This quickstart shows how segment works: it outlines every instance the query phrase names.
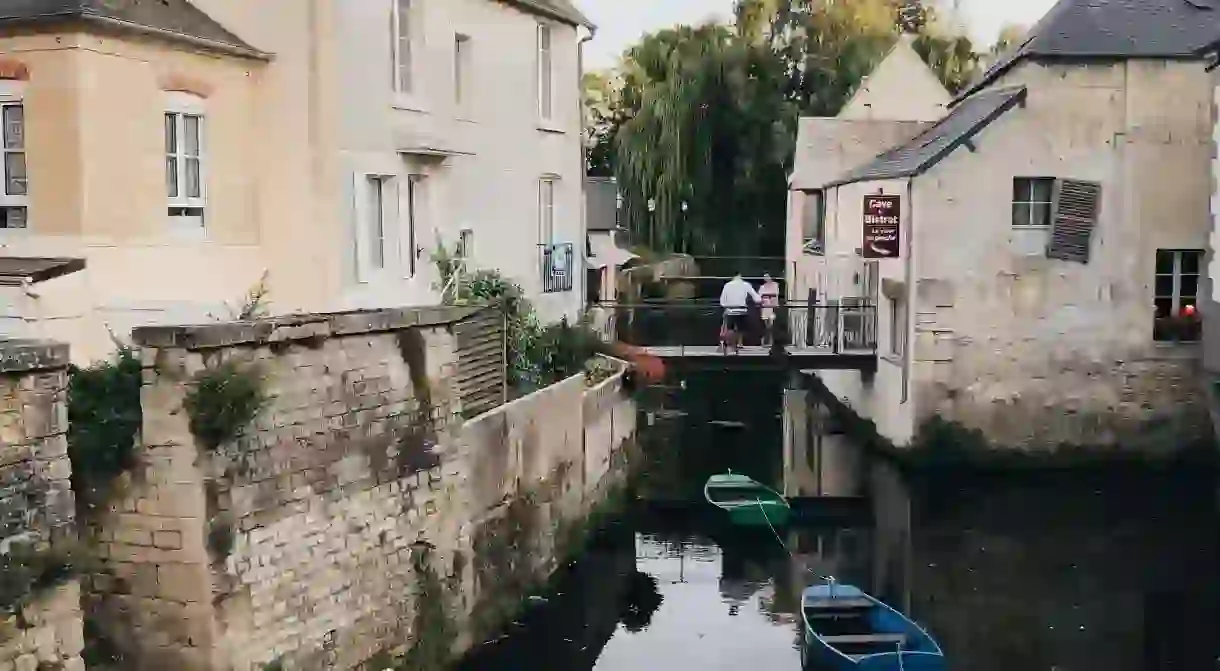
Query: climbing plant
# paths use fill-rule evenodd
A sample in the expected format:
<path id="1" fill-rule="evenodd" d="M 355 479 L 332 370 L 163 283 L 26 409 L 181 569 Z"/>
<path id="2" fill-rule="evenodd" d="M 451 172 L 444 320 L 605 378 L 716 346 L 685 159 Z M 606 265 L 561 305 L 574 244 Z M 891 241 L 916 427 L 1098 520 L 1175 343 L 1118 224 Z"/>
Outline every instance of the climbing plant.
<path id="1" fill-rule="evenodd" d="M 184 407 L 189 417 L 189 426 L 193 435 L 206 447 L 213 450 L 238 438 L 255 419 L 267 403 L 263 377 L 254 366 L 228 361 L 216 367 L 200 372 L 195 376 L 193 385 L 184 400 Z"/>
<path id="2" fill-rule="evenodd" d="M 134 465 L 136 438 L 142 424 L 140 393 L 142 371 L 138 353 L 131 346 L 121 346 L 112 357 L 85 368 L 74 366 L 69 367 L 68 412 L 69 421 L 68 447 L 72 468 L 72 482 L 79 506 L 86 512 L 104 502 L 115 479 Z"/>

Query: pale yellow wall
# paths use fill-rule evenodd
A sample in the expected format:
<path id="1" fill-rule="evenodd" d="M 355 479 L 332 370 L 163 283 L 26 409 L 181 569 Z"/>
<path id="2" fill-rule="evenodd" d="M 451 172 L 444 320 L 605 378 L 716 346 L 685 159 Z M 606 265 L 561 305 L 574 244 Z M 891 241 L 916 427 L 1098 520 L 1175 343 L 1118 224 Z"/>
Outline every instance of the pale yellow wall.
<path id="1" fill-rule="evenodd" d="M 945 114 L 952 98 L 939 79 L 912 47 L 912 38 L 904 34 L 874 71 L 862 81 L 852 97 L 840 112 L 837 118 L 856 120 L 860 119 L 902 121 L 935 121 Z"/>
<path id="2" fill-rule="evenodd" d="M 86 271 L 35 286 L 37 299 L 28 333 L 68 340 L 78 361 L 103 356 L 113 348 L 109 330 L 124 338 L 133 325 L 166 321 L 201 321 L 211 313 L 225 314 L 224 301 L 236 303 L 269 265 L 260 248 L 258 161 L 267 154 L 254 121 L 258 103 L 257 84 L 263 63 L 191 53 L 161 43 L 74 33 L 11 36 L 0 40 L 0 57 L 18 60 L 28 66 L 29 81 L 9 84 L 22 90 L 27 120 L 27 157 L 30 172 L 29 229 L 0 231 L 7 256 L 82 256 L 88 261 Z M 161 86 L 172 78 L 197 82 L 207 97 L 200 101 L 206 116 L 204 141 L 207 226 L 189 231 L 172 225 L 166 211 L 163 115 L 170 96 Z"/>

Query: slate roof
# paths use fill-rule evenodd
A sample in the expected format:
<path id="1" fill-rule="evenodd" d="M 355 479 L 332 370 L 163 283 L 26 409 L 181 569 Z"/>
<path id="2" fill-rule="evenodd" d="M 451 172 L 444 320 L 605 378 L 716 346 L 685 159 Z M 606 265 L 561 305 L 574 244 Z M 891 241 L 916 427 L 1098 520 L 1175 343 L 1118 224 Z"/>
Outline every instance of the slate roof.
<path id="1" fill-rule="evenodd" d="M 939 121 L 910 140 L 885 152 L 826 185 L 830 187 L 864 181 L 905 178 L 921 174 L 949 155 L 1010 109 L 1025 100 L 1026 92 L 1024 85 L 983 91 L 963 101 Z"/>
<path id="2" fill-rule="evenodd" d="M 0 0 L 0 26 L 66 21 L 94 22 L 118 26 L 125 25 L 148 29 L 163 33 L 170 38 L 177 37 L 249 56 L 266 57 L 263 53 L 248 44 L 187 0 Z"/>
<path id="3" fill-rule="evenodd" d="M 528 12 L 537 14 L 573 25 L 595 28 L 595 26 L 572 4 L 571 0 L 501 0 L 507 4 L 514 5 Z"/>
<path id="4" fill-rule="evenodd" d="M 1059 0 L 1029 32 L 1024 41 L 999 59 L 974 83 L 955 99 L 954 104 L 990 84 L 1023 60 L 1034 58 L 1116 58 L 1196 58 L 1200 49 L 1220 38 L 1220 0 Z"/>

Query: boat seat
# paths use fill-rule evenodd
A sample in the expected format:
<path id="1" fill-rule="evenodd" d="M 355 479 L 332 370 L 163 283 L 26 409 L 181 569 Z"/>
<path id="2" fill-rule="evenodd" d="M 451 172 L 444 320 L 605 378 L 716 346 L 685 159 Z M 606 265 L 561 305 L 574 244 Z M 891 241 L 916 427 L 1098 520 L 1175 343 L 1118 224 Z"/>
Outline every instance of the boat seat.
<path id="1" fill-rule="evenodd" d="M 905 643 L 907 637 L 903 634 L 876 633 L 872 634 L 861 634 L 824 636 L 823 639 L 826 643 L 836 646 L 845 645 L 863 645 L 868 644 L 881 645 L 885 644 L 894 645 L 901 643 Z"/>
<path id="2" fill-rule="evenodd" d="M 816 598 L 805 599 L 804 608 L 811 610 L 824 610 L 833 611 L 872 609 L 876 604 L 869 599 L 861 598 L 838 598 L 820 597 Z"/>

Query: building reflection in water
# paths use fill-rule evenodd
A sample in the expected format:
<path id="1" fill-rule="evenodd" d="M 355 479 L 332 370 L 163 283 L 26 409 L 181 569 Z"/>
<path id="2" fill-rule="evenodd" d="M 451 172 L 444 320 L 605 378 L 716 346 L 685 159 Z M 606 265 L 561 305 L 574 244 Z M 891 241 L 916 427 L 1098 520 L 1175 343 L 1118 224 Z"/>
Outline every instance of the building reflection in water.
<path id="1" fill-rule="evenodd" d="M 931 472 L 907 479 L 885 462 L 867 458 L 849 444 L 799 390 L 783 394 L 784 417 L 774 418 L 778 396 L 764 398 L 770 417 L 732 399 L 763 397 L 775 382 L 736 382 L 730 393 L 706 380 L 692 382 L 674 402 L 689 414 L 657 421 L 640 439 L 647 457 L 637 490 L 646 500 L 558 581 L 548 603 L 461 670 L 632 671 L 647 669 L 799 668 L 799 594 L 825 574 L 856 585 L 911 614 L 937 637 L 956 668 L 995 671 L 1202 671 L 1215 668 L 1220 651 L 1220 519 L 1215 512 L 1215 473 L 1160 469 L 1115 469 L 1081 472 L 980 475 Z M 705 477 L 728 468 L 759 478 L 794 498 L 795 523 L 779 530 L 734 528 L 701 499 Z M 831 509 L 851 496 L 868 503 L 864 518 L 800 513 Z M 749 429 L 727 430 L 711 420 L 741 420 Z"/>

